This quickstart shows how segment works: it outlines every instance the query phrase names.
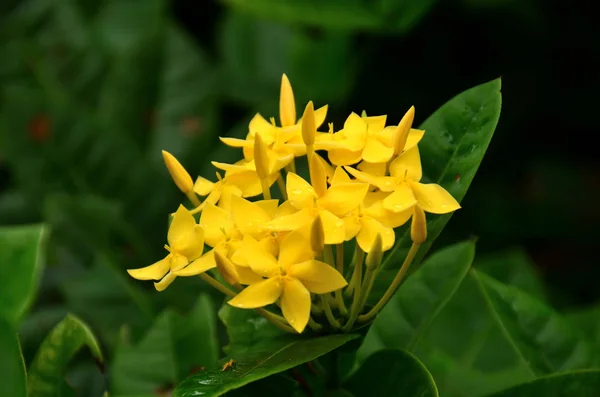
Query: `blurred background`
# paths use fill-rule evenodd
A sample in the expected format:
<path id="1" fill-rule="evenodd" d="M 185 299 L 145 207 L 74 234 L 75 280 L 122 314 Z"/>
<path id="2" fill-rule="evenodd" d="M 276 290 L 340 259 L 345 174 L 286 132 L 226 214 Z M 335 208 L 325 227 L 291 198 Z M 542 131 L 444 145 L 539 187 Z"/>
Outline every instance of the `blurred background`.
<path id="1" fill-rule="evenodd" d="M 236 161 L 241 154 L 219 143 L 218 136 L 244 136 L 253 113 L 277 116 L 280 77 L 285 71 L 293 84 L 299 112 L 308 100 L 330 105 L 329 119 L 339 128 L 350 111 L 388 115 L 389 122 L 396 123 L 411 105 L 415 105 L 417 125 L 451 97 L 473 86 L 502 76 L 503 109 L 498 129 L 461 210 L 455 214 L 436 246 L 477 235 L 479 254 L 492 254 L 505 249 L 524 250 L 545 280 L 551 303 L 561 309 L 586 306 L 598 299 L 597 279 L 600 273 L 594 253 L 600 216 L 600 170 L 596 148 L 587 138 L 599 133 L 598 104 L 600 59 L 599 32 L 591 6 L 583 1 L 521 0 L 227 0 L 222 2 L 181 0 L 4 0 L 0 6 L 0 225 L 47 222 L 52 230 L 45 274 L 34 310 L 23 326 L 21 337 L 25 358 L 29 360 L 46 331 L 69 310 L 90 323 L 106 346 L 113 346 L 122 332 L 140 333 L 165 306 L 188 311 L 202 286 L 199 280 L 177 279 L 176 286 L 158 295 L 150 284 L 128 279 L 125 269 L 149 265 L 163 254 L 168 215 L 183 198 L 167 174 L 159 151 L 170 150 L 193 175 L 215 178 L 209 160 Z"/>

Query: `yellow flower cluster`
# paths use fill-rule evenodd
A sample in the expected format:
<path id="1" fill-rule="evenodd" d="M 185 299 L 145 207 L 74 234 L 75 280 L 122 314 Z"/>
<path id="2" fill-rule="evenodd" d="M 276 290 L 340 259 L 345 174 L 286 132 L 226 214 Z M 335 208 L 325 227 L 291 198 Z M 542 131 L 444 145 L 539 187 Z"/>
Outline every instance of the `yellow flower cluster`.
<path id="1" fill-rule="evenodd" d="M 301 333 L 308 325 L 315 331 L 323 328 L 312 316 L 324 316 L 331 329 L 350 330 L 356 321 L 368 321 L 380 310 L 397 287 L 402 277 L 395 281 L 379 304 L 368 313 L 361 315 L 384 252 L 392 248 L 395 242 L 395 229 L 411 220 L 411 236 L 414 244 L 401 271 L 403 276 L 418 247 L 427 237 L 425 213 L 443 214 L 461 208 L 455 199 L 439 185 L 419 183 L 422 175 L 418 144 L 425 132 L 412 128 L 414 108 L 409 109 L 397 126 L 386 126 L 386 116 L 367 117 L 352 113 L 336 133 L 330 123 L 328 132 L 317 131 L 326 119 L 327 105 L 316 110 L 309 101 L 302 118 L 297 119 L 294 95 L 288 78 L 283 74 L 280 98 L 280 126 L 258 114 L 249 122 L 249 131 L 245 139 L 220 138 L 226 145 L 242 149 L 244 158 L 234 164 L 212 162 L 223 174 L 217 173 L 216 183 L 200 177 L 194 182 L 182 165 L 169 153 L 163 152 L 165 163 L 176 185 L 196 208 L 189 210 L 181 204 L 174 214 L 168 232 L 165 258 L 148 267 L 127 270 L 131 276 L 140 280 L 157 280 L 155 288 L 161 292 L 178 277 L 197 275 L 232 298 L 227 303 L 238 308 L 255 310 L 282 329 Z M 296 172 L 296 158 L 306 157 L 310 178 L 304 178 Z M 350 264 L 344 262 L 344 244 L 353 244 L 356 252 Z M 273 304 L 278 305 L 284 317 L 262 308 Z M 271 189 L 277 183 L 281 200 L 271 198 Z M 208 273 L 215 268 L 229 287 Z M 346 306 L 345 298 L 353 297 L 349 311 Z M 350 274 L 347 282 L 343 270 L 346 265 Z M 248 200 L 261 195 L 261 200 Z"/>

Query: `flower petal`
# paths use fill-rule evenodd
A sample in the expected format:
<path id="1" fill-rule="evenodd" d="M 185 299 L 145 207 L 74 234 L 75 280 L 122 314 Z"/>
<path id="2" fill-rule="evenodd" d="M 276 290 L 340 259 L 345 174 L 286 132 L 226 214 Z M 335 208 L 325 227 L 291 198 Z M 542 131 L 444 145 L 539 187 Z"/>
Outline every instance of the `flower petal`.
<path id="1" fill-rule="evenodd" d="M 230 216 L 230 213 L 212 204 L 205 205 L 205 207 L 200 218 L 200 224 L 204 229 L 205 243 L 211 247 L 215 247 L 219 243 L 225 240 L 227 236 L 232 235 L 235 227 L 234 223 Z"/>
<path id="2" fill-rule="evenodd" d="M 345 241 L 349 241 L 357 235 L 361 227 L 361 223 L 359 219 L 357 211 L 355 211 L 350 214 L 346 216 L 342 219 L 344 223 L 345 235 Z"/>
<path id="3" fill-rule="evenodd" d="M 350 177 L 348 175 L 344 170 L 343 167 L 338 166 L 336 168 L 332 178 L 331 177 L 330 183 L 331 185 L 335 185 L 345 183 L 350 183 L 351 181 Z"/>
<path id="4" fill-rule="evenodd" d="M 362 161 L 357 167 L 360 171 L 374 176 L 378 176 L 380 177 L 385 176 L 387 166 L 386 162 L 378 163 L 371 163 L 366 161 Z"/>
<path id="5" fill-rule="evenodd" d="M 249 140 L 245 140 L 236 138 L 224 137 L 219 137 L 220 140 L 225 144 L 229 146 L 237 148 L 244 147 L 252 147 L 253 145 L 253 141 Z"/>
<path id="6" fill-rule="evenodd" d="M 382 201 L 375 204 L 365 209 L 364 214 L 366 216 L 371 217 L 377 220 L 385 226 L 391 228 L 396 228 L 404 224 L 409 220 L 412 215 L 415 206 L 413 206 L 405 210 L 400 212 L 395 212 L 384 209 Z"/>
<path id="7" fill-rule="evenodd" d="M 134 269 L 128 269 L 127 271 L 131 277 L 140 280 L 159 280 L 170 270 L 170 265 L 171 255 L 168 256 L 161 260 L 151 265 L 142 268 Z"/>
<path id="8" fill-rule="evenodd" d="M 214 250 L 210 250 L 200 257 L 191 263 L 186 267 L 180 270 L 174 272 L 175 275 L 180 276 L 193 276 L 198 275 L 216 267 L 216 264 L 214 254 Z"/>
<path id="9" fill-rule="evenodd" d="M 389 177 L 376 176 L 366 172 L 362 172 L 358 170 L 351 167 L 345 167 L 346 171 L 353 176 L 358 180 L 365 182 L 377 187 L 383 191 L 387 192 L 389 191 L 393 191 L 396 184 L 393 178 Z"/>
<path id="10" fill-rule="evenodd" d="M 178 248 L 180 249 L 177 252 L 187 258 L 186 262 L 188 261 L 192 261 L 198 258 L 202 255 L 204 246 L 204 230 L 201 225 L 195 224 L 192 233 L 188 234 L 186 242 L 182 242 L 181 247 L 171 247 L 174 251 Z"/>
<path id="11" fill-rule="evenodd" d="M 375 138 L 369 138 L 367 141 L 362 153 L 362 159 L 368 162 L 373 163 L 384 163 L 388 161 L 392 158 L 393 154 L 393 148 L 386 146 Z"/>
<path id="12" fill-rule="evenodd" d="M 263 231 L 266 225 L 272 218 L 258 205 L 242 198 L 232 197 L 231 206 L 231 213 L 236 226 L 242 234 L 248 234 L 255 238 L 259 238 Z"/>
<path id="13" fill-rule="evenodd" d="M 171 223 L 169 227 L 167 239 L 170 247 L 175 251 L 177 251 L 182 248 L 182 244 L 184 244 L 188 238 L 189 234 L 194 233 L 194 227 L 196 222 L 192 214 L 181 204 L 174 215 Z"/>
<path id="14" fill-rule="evenodd" d="M 394 244 L 395 238 L 395 234 L 392 228 L 386 227 L 374 218 L 367 217 L 363 217 L 362 222 L 362 226 L 356 237 L 358 243 L 360 247 L 364 252 L 369 253 L 378 235 L 380 235 L 382 239 L 382 250 L 385 251 L 389 250 Z"/>
<path id="15" fill-rule="evenodd" d="M 267 225 L 270 230 L 277 232 L 295 230 L 300 228 L 312 222 L 316 214 L 313 208 L 306 208 L 288 215 L 284 215 L 276 218 Z"/>
<path id="16" fill-rule="evenodd" d="M 201 196 L 205 196 L 209 194 L 213 189 L 215 185 L 216 184 L 212 182 L 205 178 L 199 176 L 196 180 L 193 187 L 194 192 Z"/>
<path id="17" fill-rule="evenodd" d="M 285 269 L 289 266 L 313 258 L 313 253 L 310 241 L 302 231 L 298 230 L 294 230 L 285 237 L 281 243 L 279 257 L 278 261 L 281 268 Z"/>
<path id="18" fill-rule="evenodd" d="M 362 158 L 362 150 L 351 151 L 346 149 L 333 149 L 328 152 L 331 163 L 339 166 L 357 164 Z"/>
<path id="19" fill-rule="evenodd" d="M 331 186 L 323 197 L 319 198 L 317 202 L 319 207 L 326 209 L 336 215 L 341 217 L 358 207 L 365 197 L 368 191 L 369 185 L 366 183 L 355 183 L 350 183 L 338 184 Z"/>
<path id="20" fill-rule="evenodd" d="M 236 268 L 240 284 L 245 285 L 255 284 L 264 280 L 261 276 L 255 273 L 252 269 L 248 267 L 236 266 Z"/>
<path id="21" fill-rule="evenodd" d="M 255 133 L 259 133 L 265 136 L 265 137 L 271 135 L 275 131 L 275 127 L 258 112 L 251 120 L 249 124 L 249 131 L 252 135 L 250 136 L 253 141 Z"/>
<path id="22" fill-rule="evenodd" d="M 311 302 L 310 293 L 304 285 L 299 280 L 289 277 L 285 277 L 283 280 L 283 285 L 280 302 L 283 315 L 290 325 L 300 334 L 305 328 L 308 322 L 310 315 Z"/>
<path id="23" fill-rule="evenodd" d="M 408 136 L 404 149 L 406 151 L 416 146 L 420 141 L 423 137 L 425 132 L 424 130 L 411 129 Z"/>
<path id="24" fill-rule="evenodd" d="M 401 154 L 393 161 L 391 162 L 389 167 L 390 175 L 403 178 L 405 176 L 416 182 L 420 181 L 422 174 L 420 156 L 418 146 L 405 151 Z"/>
<path id="25" fill-rule="evenodd" d="M 308 290 L 313 293 L 320 294 L 328 293 L 345 287 L 347 283 L 343 276 L 333 267 L 323 262 L 316 260 L 309 260 L 295 265 L 290 268 L 290 276 L 294 277 L 301 281 Z"/>
<path id="26" fill-rule="evenodd" d="M 170 272 L 168 272 L 158 283 L 154 283 L 154 286 L 156 290 L 160 292 L 166 289 L 177 277 L 176 275 Z"/>
<path id="27" fill-rule="evenodd" d="M 318 197 L 313 187 L 306 181 L 295 173 L 291 172 L 287 174 L 286 183 L 286 187 L 288 199 L 292 205 L 298 209 L 301 209 L 313 206 L 314 200 Z"/>
<path id="28" fill-rule="evenodd" d="M 417 201 L 410 186 L 406 182 L 398 185 L 395 191 L 388 196 L 383 200 L 383 207 L 388 210 L 396 213 L 404 211 L 414 206 L 417 202 Z"/>
<path id="29" fill-rule="evenodd" d="M 246 258 L 246 261 L 251 269 L 258 274 L 265 277 L 272 277 L 280 272 L 280 267 L 278 264 L 277 260 L 271 253 L 264 250 L 260 243 L 248 235 L 245 234 L 241 250 L 243 251 Z"/>
<path id="30" fill-rule="evenodd" d="M 342 243 L 345 239 L 345 226 L 342 220 L 332 213 L 324 209 L 319 210 L 319 214 L 323 223 L 323 227 L 325 236 L 325 244 L 337 244 Z"/>
<path id="31" fill-rule="evenodd" d="M 443 214 L 451 212 L 461 208 L 459 203 L 442 187 L 436 184 L 430 184 L 412 183 L 411 186 L 419 206 L 426 212 L 438 214 Z"/>
<path id="32" fill-rule="evenodd" d="M 265 200 L 255 201 L 254 204 L 258 206 L 268 215 L 270 221 L 274 216 L 278 209 L 279 200 L 275 199 L 271 199 L 273 200 Z"/>
<path id="33" fill-rule="evenodd" d="M 282 284 L 280 275 L 250 285 L 248 286 L 232 299 L 228 301 L 229 305 L 240 308 L 247 308 L 249 309 L 262 307 L 274 303 L 279 298 L 282 293 Z"/>

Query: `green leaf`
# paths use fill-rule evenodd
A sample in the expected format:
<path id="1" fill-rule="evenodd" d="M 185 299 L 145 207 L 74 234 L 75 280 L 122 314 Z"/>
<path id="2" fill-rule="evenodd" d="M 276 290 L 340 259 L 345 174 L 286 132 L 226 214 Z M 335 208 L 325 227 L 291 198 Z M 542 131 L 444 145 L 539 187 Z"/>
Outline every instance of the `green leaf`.
<path id="1" fill-rule="evenodd" d="M 283 337 L 278 339 L 264 340 L 262 344 L 257 344 L 243 352 L 237 353 L 233 356 L 224 358 L 220 364 L 224 364 L 233 358 L 234 363 L 232 368 L 224 370 L 220 368 L 200 372 L 188 378 L 178 385 L 173 393 L 173 397 L 188 397 L 193 395 L 218 396 L 249 383 L 286 370 L 315 359 L 337 348 L 350 341 L 360 336 L 355 334 L 339 334 L 307 339 L 299 337 Z"/>
<path id="2" fill-rule="evenodd" d="M 569 312 L 565 314 L 568 321 L 582 331 L 595 352 L 594 357 L 594 362 L 595 366 L 600 365 L 600 355 L 597 353 L 600 352 L 600 307 L 596 306 Z"/>
<path id="3" fill-rule="evenodd" d="M 0 279 L 10 282 L 4 282 L 0 291 L 0 318 L 5 319 L 10 325 L 12 330 L 16 327 L 28 309 L 34 297 L 43 267 L 43 253 L 45 246 L 46 228 L 42 225 L 30 225 L 32 226 L 0 227 Z"/>
<path id="4" fill-rule="evenodd" d="M 223 350 L 228 354 L 234 356 L 252 349 L 256 345 L 262 344 L 267 340 L 272 340 L 283 336 L 288 335 L 270 323 L 263 317 L 250 310 L 242 310 L 233 307 L 227 304 L 223 304 L 218 314 L 220 319 L 226 327 L 229 343 Z"/>
<path id="5" fill-rule="evenodd" d="M 414 273 L 409 276 L 385 308 L 378 316 L 372 325 L 359 351 L 359 357 L 363 358 L 382 347 L 401 349 L 412 349 L 428 326 L 457 290 L 471 265 L 475 254 L 475 244 L 469 241 L 453 245 L 437 252 L 430 257 Z"/>
<path id="6" fill-rule="evenodd" d="M 422 183 L 436 183 L 441 185 L 459 202 L 463 199 L 483 158 L 499 119 L 501 105 L 500 78 L 463 92 L 446 103 L 425 121 L 419 128 L 427 131 L 419 145 L 423 171 Z M 398 238 L 394 247 L 386 257 L 371 296 L 377 297 L 382 295 L 389 285 L 405 257 L 411 244 L 410 233 L 408 229 Z M 416 264 L 425 255 L 453 214 L 441 215 L 427 214 L 428 239 L 421 247 L 415 260 Z"/>
<path id="7" fill-rule="evenodd" d="M 30 366 L 28 376 L 27 385 L 29 396 L 56 396 L 63 384 L 67 365 L 76 353 L 84 346 L 88 346 L 95 359 L 102 362 L 102 354 L 99 346 L 92 332 L 85 323 L 71 315 L 67 315 L 50 333 L 41 344 Z"/>
<path id="8" fill-rule="evenodd" d="M 343 387 L 358 396 L 381 396 L 390 395 L 405 396 L 438 397 L 438 392 L 433 378 L 424 365 L 411 353 L 401 350 L 393 350 L 389 349 L 377 352 L 369 356 L 358 370 L 344 383 Z"/>
<path id="9" fill-rule="evenodd" d="M 515 386 L 509 389 L 498 392 L 491 395 L 488 397 L 536 397 L 540 396 L 549 397 L 569 397 L 573 396 L 582 397 L 596 397 L 600 388 L 600 370 L 580 370 L 582 371 L 565 372 L 542 377 L 530 382 Z"/>
<path id="10" fill-rule="evenodd" d="M 545 300 L 545 294 L 543 286 L 534 264 L 528 256 L 524 249 L 520 248 L 513 248 L 511 249 L 486 255 L 481 257 L 477 257 L 474 264 L 474 268 L 482 271 L 486 274 L 505 284 L 516 286 L 538 299 Z"/>
<path id="11" fill-rule="evenodd" d="M 590 365 L 592 361 L 590 346 L 570 325 L 564 318 L 548 306 L 516 288 L 505 285 L 482 273 L 472 270 L 471 275 L 477 283 L 495 319 L 514 349 L 524 362 L 528 364 L 532 371 L 538 375 L 573 369 L 584 368 Z"/>
<path id="12" fill-rule="evenodd" d="M 186 376 L 201 367 L 212 367 L 218 359 L 218 350 L 214 312 L 210 299 L 206 296 L 200 296 L 191 312 L 184 317 L 168 310 L 162 313 L 140 342 L 135 345 L 123 344 L 117 347 L 111 369 L 112 392 L 121 394 L 150 393 L 160 388 L 171 387 Z"/>
<path id="13" fill-rule="evenodd" d="M 2 380 L 0 383 L 0 395 L 14 397 L 26 397 L 26 379 L 25 366 L 16 332 L 12 331 L 12 325 L 0 318 L 0 373 L 2 373 Z"/>

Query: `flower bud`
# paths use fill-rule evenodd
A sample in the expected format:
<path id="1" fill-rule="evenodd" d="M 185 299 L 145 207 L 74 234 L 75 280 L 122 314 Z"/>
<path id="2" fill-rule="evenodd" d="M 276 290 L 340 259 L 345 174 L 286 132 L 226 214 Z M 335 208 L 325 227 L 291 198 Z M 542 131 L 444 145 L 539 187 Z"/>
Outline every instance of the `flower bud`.
<path id="1" fill-rule="evenodd" d="M 230 285 L 234 285 L 239 283 L 239 276 L 234 264 L 223 254 L 215 249 L 214 253 L 216 265 L 219 272 L 222 276 Z"/>
<path id="2" fill-rule="evenodd" d="M 323 197 L 327 190 L 327 176 L 325 168 L 322 161 L 318 155 L 314 155 L 309 158 L 309 171 L 311 183 L 316 192 L 318 197 Z"/>
<path id="3" fill-rule="evenodd" d="M 367 269 L 374 270 L 380 266 L 382 261 L 383 255 L 383 243 L 382 239 L 381 234 L 378 233 L 366 257 L 365 265 Z"/>
<path id="4" fill-rule="evenodd" d="M 415 110 L 413 105 L 406 113 L 401 120 L 398 125 L 394 134 L 393 142 L 394 148 L 394 152 L 397 156 L 403 151 L 406 144 L 411 127 L 414 120 Z"/>
<path id="5" fill-rule="evenodd" d="M 170 175 L 177 186 L 183 193 L 188 194 L 193 192 L 193 188 L 194 184 L 190 175 L 175 157 L 171 154 L 163 150 L 162 153 L 164 161 Z"/>
<path id="6" fill-rule="evenodd" d="M 311 100 L 307 105 L 304 112 L 302 119 L 302 137 L 304 142 L 306 146 L 311 148 L 314 144 L 316 132 L 315 122 L 314 107 L 313 103 Z"/>
<path id="7" fill-rule="evenodd" d="M 280 93 L 280 120 L 282 127 L 293 126 L 296 122 L 296 112 L 294 96 L 291 84 L 286 74 L 283 74 L 282 77 Z"/>
<path id="8" fill-rule="evenodd" d="M 267 149 L 263 139 L 260 134 L 256 134 L 254 141 L 254 159 L 255 163 L 256 171 L 260 179 L 264 179 L 268 178 L 269 174 L 269 165 Z"/>
<path id="9" fill-rule="evenodd" d="M 422 244 L 426 240 L 427 236 L 427 228 L 425 212 L 423 210 L 419 205 L 414 205 L 414 211 L 412 216 L 411 229 L 411 237 L 412 241 L 416 244 Z"/>

